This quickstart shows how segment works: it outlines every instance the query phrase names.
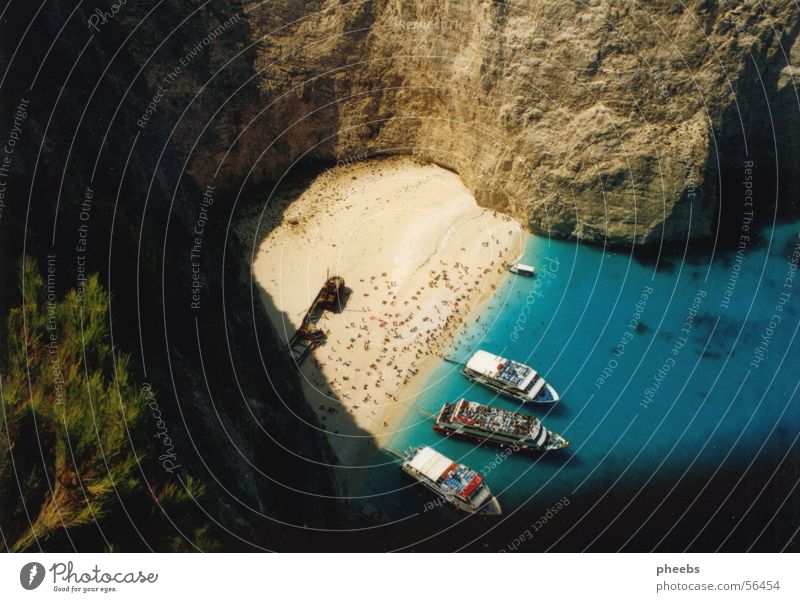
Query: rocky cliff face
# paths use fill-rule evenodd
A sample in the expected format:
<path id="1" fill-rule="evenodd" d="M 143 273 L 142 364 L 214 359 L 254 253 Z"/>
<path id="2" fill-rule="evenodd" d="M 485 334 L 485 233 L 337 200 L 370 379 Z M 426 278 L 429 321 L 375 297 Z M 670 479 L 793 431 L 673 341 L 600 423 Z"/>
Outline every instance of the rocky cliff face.
<path id="1" fill-rule="evenodd" d="M 189 169 L 200 178 L 221 166 L 228 181 L 277 179 L 297 160 L 341 161 L 372 154 L 410 153 L 457 170 L 481 204 L 511 213 L 537 232 L 619 244 L 716 236 L 715 228 L 740 215 L 745 161 L 752 161 L 760 182 L 757 207 L 766 221 L 773 216 L 775 190 L 780 192 L 779 210 L 788 214 L 797 209 L 800 108 L 795 88 L 800 70 L 800 15 L 792 1 L 713 1 L 636 3 L 608 0 L 573 3 L 545 1 L 508 2 L 433 0 L 381 0 L 356 2 L 279 0 L 266 3 L 228 1 L 190 19 L 150 61 L 143 72 L 154 87 L 181 52 L 231 15 L 241 15 L 241 23 L 214 41 L 213 46 L 168 92 L 160 110 L 169 123 L 182 116 L 174 137 L 186 151 L 194 147 Z M 148 18 L 178 23 L 193 5 L 186 3 L 173 13 Z M 136 47 L 139 60 L 145 62 L 160 38 L 153 34 L 153 44 Z M 126 12 L 128 28 L 140 22 L 146 8 Z M 186 114 L 187 99 L 205 85 Z"/>
<path id="2" fill-rule="evenodd" d="M 24 3 L 11 5 L 0 20 L 0 137 L 0 201 L 0 365 L 5 367 L 8 347 L 4 331 L 8 308 L 21 304 L 16 268 L 22 256 L 33 256 L 48 269 L 48 290 L 57 300 L 68 290 L 80 287 L 80 276 L 97 273 L 111 296 L 108 311 L 113 349 L 131 356 L 130 387 L 154 391 L 141 438 L 131 437 L 128 452 L 140 455 L 158 448 L 136 477 L 147 492 L 151 483 L 169 483 L 183 490 L 190 477 L 205 486 L 205 494 L 194 502 L 190 515 L 207 517 L 208 534 L 226 550 L 303 549 L 315 535 L 306 526 L 320 528 L 341 523 L 346 511 L 335 497 L 334 456 L 303 397 L 298 377 L 257 302 L 253 306 L 248 276 L 237 240 L 225 235 L 230 201 L 218 187 L 207 197 L 207 178 L 185 173 L 186 153 L 171 140 L 171 126 L 154 115 L 145 122 L 148 106 L 160 89 L 148 86 L 132 48 L 142 49 L 145 43 L 119 22 L 121 15 L 98 22 L 98 32 L 88 27 L 96 6 L 108 9 L 108 3 L 53 2 L 44 7 Z M 135 521 L 127 511 L 83 521 L 67 535 L 39 542 L 45 550 L 101 551 L 111 545 L 129 552 L 158 546 L 137 533 Z M 154 524 L 169 523 L 163 537 L 183 543 L 192 539 L 188 516 L 164 515 L 153 492 L 150 508 L 136 507 L 134 517 L 152 511 Z M 67 402 L 87 405 L 131 403 L 131 398 L 97 398 L 92 401 L 76 393 Z M 161 82 L 173 96 L 162 103 L 174 103 L 178 90 L 188 91 L 185 81 Z M 9 518 L 6 508 L 15 490 L 0 491 L 0 522 Z M 162 467 L 165 436 L 178 469 Z M 175 27 L 164 22 L 162 31 L 147 30 L 163 41 Z M 282 377 L 271 381 L 262 368 L 266 364 Z M 69 482 L 70 466 L 51 477 Z M 195 261 L 203 273 L 194 287 Z M 83 486 L 91 487 L 93 475 L 83 475 Z M 208 64 L 199 53 L 195 69 Z M 32 383 L 48 392 L 52 383 Z M 75 349 L 86 343 L 72 340 Z M 87 373 L 100 367 L 87 364 Z"/>
<path id="3" fill-rule="evenodd" d="M 335 499 L 334 459 L 301 393 L 296 376 L 253 297 L 236 239 L 227 234 L 243 189 L 262 203 L 268 187 L 299 163 L 348 162 L 379 154 L 410 154 L 456 169 L 481 204 L 511 213 L 538 232 L 622 245 L 716 235 L 716 227 L 741 218 L 745 160 L 757 171 L 756 216 L 771 220 L 774 206 L 787 214 L 796 210 L 800 178 L 797 77 L 800 73 L 800 19 L 793 1 L 630 2 L 612 0 L 496 2 L 481 0 L 318 0 L 126 2 L 110 15 L 109 2 L 57 2 L 11 4 L 2 19 L 0 101 L 3 139 L 19 138 L 4 181 L 0 227 L 0 272 L 8 276 L 22 255 L 58 255 L 58 292 L 77 286 L 76 246 L 85 220 L 89 228 L 86 272 L 98 272 L 112 293 L 115 345 L 137 360 L 138 380 L 154 385 L 187 469 L 209 485 L 206 510 L 229 536 L 229 547 L 298 547 L 314 535 L 305 528 L 337 526 L 344 511 Z M 200 251 L 202 310 L 192 311 L 194 229 L 202 218 L 205 229 Z M 17 302 L 17 287 L 5 281 L 0 289 L 0 314 Z M 207 187 L 214 186 L 213 206 L 202 204 Z M 86 221 L 81 210 L 90 190 L 93 195 Z M 264 375 L 272 370 L 284 376 L 272 383 Z M 24 119 L 16 108 L 25 100 Z"/>

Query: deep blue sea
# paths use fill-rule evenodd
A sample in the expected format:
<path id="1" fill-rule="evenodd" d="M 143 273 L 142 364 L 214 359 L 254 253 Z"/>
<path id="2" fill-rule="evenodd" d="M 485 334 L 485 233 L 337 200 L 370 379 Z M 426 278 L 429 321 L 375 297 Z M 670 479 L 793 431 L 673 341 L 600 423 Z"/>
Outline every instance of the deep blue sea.
<path id="1" fill-rule="evenodd" d="M 416 407 L 389 446 L 400 451 L 412 445 L 431 444 L 443 453 L 481 471 L 507 513 L 522 507 L 531 514 L 577 495 L 603 497 L 623 488 L 628 496 L 653 482 L 666 491 L 686 478 L 721 473 L 745 474 L 763 458 L 780 459 L 795 441 L 800 430 L 800 407 L 797 390 L 800 374 L 798 330 L 800 323 L 800 278 L 795 270 L 800 252 L 799 226 L 784 225 L 765 232 L 763 242 L 744 241 L 742 251 L 704 252 L 701 256 L 642 262 L 627 254 L 574 243 L 530 236 L 522 261 L 537 267 L 536 279 L 512 275 L 481 310 L 479 319 L 460 332 L 447 356 L 463 362 L 479 347 L 534 366 L 558 391 L 562 400 L 554 405 L 519 405 L 461 377 L 458 366 L 442 361 L 415 402 Z M 538 455 L 500 454 L 498 448 L 449 439 L 435 433 L 423 412 L 436 412 L 443 402 L 464 398 L 537 414 L 547 426 L 571 440 L 570 449 Z M 393 464 L 371 469 L 363 491 L 394 520 L 422 511 L 433 496 L 416 486 Z"/>

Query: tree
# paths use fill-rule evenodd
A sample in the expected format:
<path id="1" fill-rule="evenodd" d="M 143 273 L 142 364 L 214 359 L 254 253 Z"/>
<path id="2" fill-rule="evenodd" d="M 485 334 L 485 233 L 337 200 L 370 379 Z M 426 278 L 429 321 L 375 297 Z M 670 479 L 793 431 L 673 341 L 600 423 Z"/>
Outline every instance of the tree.
<path id="1" fill-rule="evenodd" d="M 5 547 L 11 551 L 90 548 L 175 550 L 214 546 L 204 524 L 193 524 L 198 513 L 191 511 L 205 488 L 192 477 L 164 479 L 147 462 L 158 454 L 155 438 L 145 435 L 147 399 L 130 375 L 130 358 L 111 348 L 108 317 L 109 296 L 95 275 L 87 279 L 81 293 L 72 289 L 59 301 L 50 282 L 46 286 L 35 261 L 25 258 L 21 270 L 23 306 L 10 310 L 7 320 L 8 338 L 0 373 L 1 414 L 0 419 L 0 528 Z M 139 533 L 141 542 L 131 541 L 130 530 Z M 173 524 L 177 516 L 184 526 Z"/>

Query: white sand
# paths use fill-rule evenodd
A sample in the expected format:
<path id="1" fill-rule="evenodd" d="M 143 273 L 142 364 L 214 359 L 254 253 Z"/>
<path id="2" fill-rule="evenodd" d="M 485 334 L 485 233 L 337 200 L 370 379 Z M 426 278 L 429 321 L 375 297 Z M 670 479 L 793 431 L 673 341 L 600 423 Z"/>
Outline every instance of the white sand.
<path id="1" fill-rule="evenodd" d="M 301 365 L 305 394 L 318 414 L 342 465 L 357 463 L 363 442 L 374 436 L 380 446 L 388 441 L 396 424 L 415 401 L 402 387 L 426 358 L 443 351 L 472 308 L 490 295 L 505 274 L 505 264 L 522 252 L 521 224 L 503 215 L 479 207 L 457 175 L 434 165 L 422 165 L 406 157 L 361 163 L 324 172 L 294 202 L 268 207 L 261 230 L 274 226 L 261 243 L 253 266 L 255 278 L 265 294 L 264 301 L 280 337 L 285 341 L 293 335 L 328 274 L 342 276 L 352 293 L 343 313 L 326 312 L 317 325 L 328 334 L 327 342 Z"/>

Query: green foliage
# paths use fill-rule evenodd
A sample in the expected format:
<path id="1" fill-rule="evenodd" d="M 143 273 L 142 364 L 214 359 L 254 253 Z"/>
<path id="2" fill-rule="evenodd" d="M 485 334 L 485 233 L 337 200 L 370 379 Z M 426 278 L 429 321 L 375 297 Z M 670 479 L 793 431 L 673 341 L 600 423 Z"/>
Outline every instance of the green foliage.
<path id="1" fill-rule="evenodd" d="M 161 550 L 196 549 L 185 537 L 197 540 L 196 547 L 214 547 L 203 525 L 191 526 L 197 511 L 195 500 L 203 494 L 203 485 L 190 477 L 183 484 L 172 477 L 169 482 L 148 482 L 143 475 L 148 457 L 157 457 L 156 439 L 142 432 L 147 426 L 147 400 L 130 375 L 128 356 L 112 351 L 108 327 L 109 296 L 94 275 L 87 280 L 81 297 L 73 289 L 60 301 L 46 285 L 35 262 L 26 258 L 21 269 L 23 305 L 10 311 L 7 320 L 8 337 L 0 374 L 2 409 L 0 416 L 0 528 L 5 546 L 11 551 L 81 548 L 81 542 L 103 541 L 105 549 L 136 550 L 136 542 L 124 538 L 120 524 L 135 525 L 146 545 Z M 166 517 L 180 524 L 182 536 Z"/>

